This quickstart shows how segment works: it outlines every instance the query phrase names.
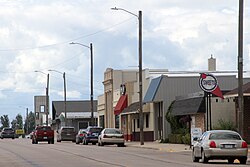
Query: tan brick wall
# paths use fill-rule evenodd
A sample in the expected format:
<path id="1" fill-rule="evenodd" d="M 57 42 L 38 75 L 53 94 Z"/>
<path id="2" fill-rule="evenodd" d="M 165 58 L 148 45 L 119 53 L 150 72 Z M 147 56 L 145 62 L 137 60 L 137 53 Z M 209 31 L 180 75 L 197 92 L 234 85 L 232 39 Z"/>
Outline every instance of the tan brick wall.
<path id="1" fill-rule="evenodd" d="M 205 130 L 204 117 L 204 113 L 198 113 L 200 114 L 196 114 L 195 117 L 195 127 L 197 128 L 201 128 L 203 133 Z"/>

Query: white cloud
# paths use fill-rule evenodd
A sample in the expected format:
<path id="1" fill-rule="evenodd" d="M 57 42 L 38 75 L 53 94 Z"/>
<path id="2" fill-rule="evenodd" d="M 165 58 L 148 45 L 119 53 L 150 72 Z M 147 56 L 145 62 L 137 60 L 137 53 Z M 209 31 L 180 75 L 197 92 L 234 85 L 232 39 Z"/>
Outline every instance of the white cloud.
<path id="1" fill-rule="evenodd" d="M 237 58 L 238 10 L 238 2 L 233 0 L 212 0 L 206 1 L 188 0 L 167 0 L 146 1 L 142 0 L 134 1 L 117 1 L 109 0 L 105 1 L 93 0 L 89 1 L 83 0 L 76 0 L 72 1 L 64 0 L 59 1 L 49 0 L 39 1 L 24 0 L 20 1 L 0 1 L 0 39 L 0 74 L 0 98 L 7 99 L 17 105 L 28 105 L 33 107 L 33 95 L 45 94 L 45 88 L 47 80 L 45 75 L 33 72 L 39 70 L 47 74 L 49 68 L 66 73 L 68 98 L 73 99 L 89 99 L 90 71 L 90 54 L 88 48 L 69 44 L 70 41 L 79 42 L 86 45 L 93 42 L 94 50 L 94 94 L 96 98 L 103 90 L 102 84 L 104 71 L 107 67 L 118 69 L 130 68 L 127 66 L 138 66 L 138 18 L 123 11 L 110 10 L 111 7 L 120 7 L 136 14 L 142 9 L 143 19 L 143 64 L 145 68 L 165 68 L 171 70 L 194 70 L 207 69 L 207 60 L 212 53 L 217 60 L 217 70 L 237 70 L 236 64 Z M 63 100 L 63 82 L 62 75 L 50 72 L 50 100 Z M 249 70 L 249 34 L 248 30 L 250 25 L 249 16 L 249 2 L 245 2 L 245 8 L 244 29 L 245 33 L 244 48 L 244 70 Z"/>

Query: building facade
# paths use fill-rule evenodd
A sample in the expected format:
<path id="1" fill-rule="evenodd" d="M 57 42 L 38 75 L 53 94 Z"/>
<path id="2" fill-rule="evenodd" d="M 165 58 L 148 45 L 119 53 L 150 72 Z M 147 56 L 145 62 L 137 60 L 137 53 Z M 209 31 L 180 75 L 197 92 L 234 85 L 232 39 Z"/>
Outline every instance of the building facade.
<path id="1" fill-rule="evenodd" d="M 46 113 L 47 115 L 46 110 L 46 96 L 34 96 L 34 105 L 35 119 L 35 123 L 36 127 L 38 125 L 42 125 L 46 124 Z"/>
<path id="2" fill-rule="evenodd" d="M 66 116 L 65 113 L 65 105 L 64 101 L 52 101 L 52 111 L 53 127 L 57 130 L 61 128 L 59 127 L 66 126 L 71 126 L 75 127 L 76 132 L 80 129 L 86 129 L 90 124 L 91 126 L 91 101 L 87 100 L 83 100 L 81 101 L 66 101 Z M 97 100 L 93 100 L 93 113 L 95 125 L 97 125 Z"/>

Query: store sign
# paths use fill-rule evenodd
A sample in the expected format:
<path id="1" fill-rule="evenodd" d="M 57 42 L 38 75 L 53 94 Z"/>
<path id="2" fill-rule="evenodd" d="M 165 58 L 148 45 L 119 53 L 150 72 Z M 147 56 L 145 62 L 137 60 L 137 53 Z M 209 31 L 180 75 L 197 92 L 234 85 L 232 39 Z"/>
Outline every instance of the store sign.
<path id="1" fill-rule="evenodd" d="M 121 95 L 125 95 L 126 93 L 126 88 L 125 84 L 121 84 L 120 87 L 120 91 Z"/>
<path id="2" fill-rule="evenodd" d="M 217 79 L 214 75 L 207 73 L 201 73 L 199 81 L 200 88 L 204 91 L 208 93 L 211 93 L 217 96 L 222 98 L 223 100 L 224 98 L 220 89 L 218 85 L 218 83 Z"/>
<path id="3" fill-rule="evenodd" d="M 199 81 L 201 89 L 206 92 L 211 92 L 215 90 L 217 86 L 218 83 L 216 77 L 211 74 L 208 74 L 202 73 L 200 77 L 200 83 Z"/>

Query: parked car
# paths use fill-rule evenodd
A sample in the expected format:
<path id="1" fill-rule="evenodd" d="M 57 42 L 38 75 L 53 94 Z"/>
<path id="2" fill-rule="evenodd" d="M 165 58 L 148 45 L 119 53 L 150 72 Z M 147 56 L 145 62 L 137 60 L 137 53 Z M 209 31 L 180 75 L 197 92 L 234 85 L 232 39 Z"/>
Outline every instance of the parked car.
<path id="1" fill-rule="evenodd" d="M 77 134 L 76 137 L 75 142 L 76 140 L 76 144 L 79 144 L 83 142 L 83 138 L 86 134 L 86 130 L 84 129 L 80 129 Z"/>
<path id="2" fill-rule="evenodd" d="M 15 132 L 13 128 L 6 127 L 2 129 L 0 137 L 1 137 L 1 139 L 7 138 L 11 138 L 14 139 L 15 137 Z"/>
<path id="3" fill-rule="evenodd" d="M 57 142 L 66 141 L 70 141 L 75 142 L 76 138 L 75 139 L 76 134 L 75 129 L 74 127 L 66 126 L 65 127 L 61 127 L 57 132 Z"/>
<path id="4" fill-rule="evenodd" d="M 83 143 L 84 145 L 88 145 L 88 143 L 92 143 L 94 146 L 98 141 L 98 137 L 100 134 L 100 132 L 104 129 L 101 127 L 93 126 L 89 126 L 86 130 L 86 134 L 83 138 Z"/>
<path id="5" fill-rule="evenodd" d="M 194 139 L 197 142 L 195 142 L 193 147 L 192 156 L 193 162 L 197 162 L 201 159 L 202 163 L 206 163 L 210 160 L 215 159 L 227 159 L 228 163 L 232 164 L 236 158 L 237 159 L 239 160 L 241 164 L 246 164 L 247 160 L 248 151 L 248 147 L 247 144 L 238 133 L 233 131 L 227 130 L 211 130 L 213 131 L 208 131 L 203 134 L 198 140 Z"/>
<path id="6" fill-rule="evenodd" d="M 38 142 L 45 141 L 49 143 L 47 144 L 54 144 L 54 130 L 52 130 L 50 126 L 37 126 L 33 132 L 32 135 L 32 144 L 38 144 Z"/>
<path id="7" fill-rule="evenodd" d="M 117 144 L 118 147 L 123 147 L 125 146 L 125 142 L 123 133 L 118 129 L 112 128 L 106 128 L 102 130 L 98 138 L 98 144 L 99 146 L 110 145 Z"/>

